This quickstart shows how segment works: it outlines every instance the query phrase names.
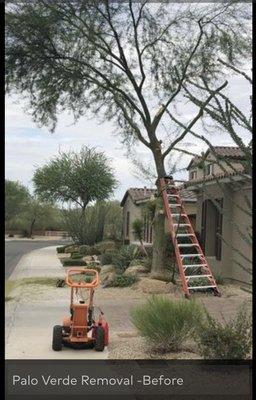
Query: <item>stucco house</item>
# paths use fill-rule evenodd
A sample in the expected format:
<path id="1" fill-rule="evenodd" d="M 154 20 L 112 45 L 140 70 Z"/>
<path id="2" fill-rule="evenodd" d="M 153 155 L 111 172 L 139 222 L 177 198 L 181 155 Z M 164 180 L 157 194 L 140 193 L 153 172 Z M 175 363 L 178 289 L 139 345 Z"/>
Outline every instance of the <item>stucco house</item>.
<path id="1" fill-rule="evenodd" d="M 152 245 L 152 227 L 150 219 L 145 215 L 144 208 L 145 205 L 156 192 L 156 189 L 152 189 L 146 187 L 142 188 L 131 188 L 126 191 L 123 198 L 121 202 L 121 206 L 123 209 L 123 242 L 127 244 L 137 243 L 133 233 L 132 224 L 135 219 L 143 219 L 144 225 L 144 239 L 145 245 Z M 181 188 L 181 196 L 183 200 L 187 213 L 193 226 L 196 227 L 196 202 L 197 200 L 195 194 L 191 190 L 187 189 Z M 167 226 L 166 229 L 167 232 Z"/>
<path id="2" fill-rule="evenodd" d="M 251 282 L 251 276 L 245 271 L 252 268 L 252 247 L 251 242 L 252 220 L 252 180 L 247 167 L 248 163 L 245 155 L 240 148 L 227 146 L 214 146 L 201 156 L 197 156 L 192 159 L 187 168 L 189 175 L 189 180 L 186 184 L 186 187 L 193 191 L 197 198 L 197 207 L 196 230 L 200 233 L 201 243 L 210 265 L 213 271 L 220 271 L 224 277 L 243 282 Z"/>
<path id="3" fill-rule="evenodd" d="M 239 147 L 225 146 L 214 146 L 203 154 L 192 159 L 187 167 L 189 178 L 181 187 L 181 193 L 186 211 L 200 240 L 203 249 L 213 272 L 219 271 L 224 278 L 247 283 L 251 282 L 251 275 L 245 271 L 252 269 L 252 247 L 251 243 L 252 221 L 252 181 L 251 176 L 247 171 L 248 163 L 244 154 Z M 143 206 L 154 194 L 156 189 L 142 188 L 131 188 L 127 190 L 121 202 L 123 209 L 123 243 L 136 243 L 132 228 L 133 221 L 137 218 L 144 218 L 144 240 L 146 245 L 152 245 L 152 227 L 149 220 L 143 215 Z"/>

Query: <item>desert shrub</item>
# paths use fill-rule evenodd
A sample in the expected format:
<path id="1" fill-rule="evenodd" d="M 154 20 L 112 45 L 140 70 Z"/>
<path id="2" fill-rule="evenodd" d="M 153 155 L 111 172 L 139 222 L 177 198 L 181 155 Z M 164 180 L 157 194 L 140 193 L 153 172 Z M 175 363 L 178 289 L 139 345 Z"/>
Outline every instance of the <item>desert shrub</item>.
<path id="1" fill-rule="evenodd" d="M 64 252 L 67 253 L 71 253 L 75 252 L 79 250 L 79 246 L 77 245 L 71 244 L 73 245 L 70 245 L 66 246 Z"/>
<path id="2" fill-rule="evenodd" d="M 57 252 L 58 254 L 62 254 L 65 253 L 65 248 L 66 250 L 67 245 L 65 246 L 61 246 L 57 247 Z"/>
<path id="3" fill-rule="evenodd" d="M 91 246 L 87 245 L 80 245 L 79 247 L 79 251 L 82 255 L 86 256 L 84 255 L 89 255 Z"/>
<path id="4" fill-rule="evenodd" d="M 71 253 L 71 258 L 74 259 L 80 259 L 84 256 L 80 253 L 78 252 L 75 252 Z"/>
<path id="5" fill-rule="evenodd" d="M 63 212 L 64 228 L 72 239 L 74 243 L 92 245 L 97 242 L 102 241 L 103 237 L 105 221 L 106 213 L 108 207 L 106 202 L 102 201 L 98 201 L 93 205 L 89 205 L 83 214 L 80 209 L 74 209 L 64 210 Z"/>
<path id="6" fill-rule="evenodd" d="M 198 345 L 199 353 L 206 359 L 245 359 L 250 350 L 252 342 L 252 319 L 250 314 L 246 311 L 244 307 L 241 307 L 238 311 L 234 318 L 227 321 L 224 320 L 220 322 L 212 316 L 205 310 L 205 317 L 200 325 L 200 328 L 197 333 L 196 340 Z"/>
<path id="7" fill-rule="evenodd" d="M 113 255 L 114 257 L 115 252 L 109 250 L 107 251 L 100 256 L 100 261 L 102 265 L 107 265 L 112 264 L 113 260 Z"/>
<path id="8" fill-rule="evenodd" d="M 84 260 L 80 259 L 77 259 L 70 258 L 62 260 L 62 263 L 64 267 L 71 266 L 86 266 L 86 262 Z"/>
<path id="9" fill-rule="evenodd" d="M 121 275 L 116 275 L 109 285 L 111 287 L 126 287 L 130 286 L 136 282 L 137 280 L 138 279 L 134 276 L 127 276 L 120 274 Z"/>
<path id="10" fill-rule="evenodd" d="M 95 247 L 97 246 L 94 246 L 82 245 L 78 247 L 78 251 L 84 256 L 91 255 L 100 255 L 100 252 L 98 248 Z"/>
<path id="11" fill-rule="evenodd" d="M 94 248 L 98 250 L 100 254 L 104 254 L 107 250 L 115 250 L 116 248 L 116 243 L 113 241 L 103 241 L 94 245 Z"/>
<path id="12" fill-rule="evenodd" d="M 133 266 L 142 265 L 143 259 L 135 259 L 133 260 L 129 263 L 129 267 Z"/>
<path id="13" fill-rule="evenodd" d="M 93 269 L 99 272 L 101 271 L 101 266 L 93 262 L 92 262 L 88 264 L 87 262 L 86 268 L 89 269 Z"/>
<path id="14" fill-rule="evenodd" d="M 129 266 L 131 261 L 135 259 L 138 259 L 140 255 L 140 252 L 137 246 L 133 245 L 123 245 L 118 252 L 113 255 L 113 263 L 121 273 L 122 272 Z"/>
<path id="15" fill-rule="evenodd" d="M 157 297 L 153 296 L 145 304 L 137 306 L 131 311 L 131 317 L 133 323 L 140 333 L 147 341 L 151 347 L 152 351 L 154 351 L 163 353 L 171 351 L 179 351 L 184 341 L 192 336 L 201 320 L 203 313 L 202 307 L 199 304 L 192 300 L 188 301 L 184 299 L 178 301 L 174 301 L 162 296 Z"/>
<path id="16" fill-rule="evenodd" d="M 214 273 L 214 278 L 215 280 L 218 285 L 223 285 L 225 281 L 221 273 L 217 271 L 217 272 Z"/>

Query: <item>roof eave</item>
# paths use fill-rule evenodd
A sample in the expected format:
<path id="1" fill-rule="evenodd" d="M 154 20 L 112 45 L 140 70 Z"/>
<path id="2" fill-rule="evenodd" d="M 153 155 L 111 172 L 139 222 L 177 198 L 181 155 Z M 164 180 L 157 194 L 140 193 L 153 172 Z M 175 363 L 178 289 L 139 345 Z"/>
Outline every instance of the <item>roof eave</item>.
<path id="1" fill-rule="evenodd" d="M 187 184 L 187 187 L 189 187 L 189 189 L 193 191 L 198 189 L 200 186 L 205 185 L 210 185 L 215 184 L 219 182 L 224 183 L 229 183 L 233 181 L 238 181 L 245 180 L 245 178 L 250 179 L 251 179 L 251 176 L 247 174 L 242 175 L 244 176 L 238 175 L 233 175 L 224 177 L 220 177 L 216 179 L 213 179 L 206 181 L 195 182 L 194 184 Z"/>

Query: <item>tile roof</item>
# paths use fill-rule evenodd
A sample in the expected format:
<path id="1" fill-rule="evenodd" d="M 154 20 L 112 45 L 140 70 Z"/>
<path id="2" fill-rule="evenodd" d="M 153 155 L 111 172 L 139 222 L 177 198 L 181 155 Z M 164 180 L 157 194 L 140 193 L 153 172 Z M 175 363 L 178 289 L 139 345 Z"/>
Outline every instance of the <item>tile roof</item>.
<path id="1" fill-rule="evenodd" d="M 204 155 L 197 155 L 191 159 L 191 160 L 187 168 L 187 169 L 192 165 L 201 160 L 204 156 L 205 159 L 209 153 L 210 152 L 220 157 L 226 157 L 234 159 L 244 159 L 245 155 L 243 151 L 239 147 L 235 146 L 212 146 L 214 150 L 213 152 L 209 147 L 208 149 Z"/>
<path id="2" fill-rule="evenodd" d="M 223 172 L 212 175 L 207 176 L 204 178 L 196 179 L 189 181 L 188 180 L 185 184 L 186 189 L 189 186 L 194 186 L 201 183 L 211 181 L 216 181 L 221 179 L 235 176 L 239 176 L 243 179 L 248 178 L 251 176 L 247 174 L 246 173 L 243 166 L 239 167 L 241 168 L 236 168 L 236 171 L 228 172 Z"/>
<path id="3" fill-rule="evenodd" d="M 233 146 L 214 146 L 214 150 L 216 154 L 225 157 L 238 158 L 240 159 L 245 157 L 245 155 L 241 148 Z"/>
<path id="4" fill-rule="evenodd" d="M 146 188 L 131 188 L 127 190 L 121 202 L 121 206 L 123 206 L 125 202 L 128 195 L 130 195 L 130 196 L 132 200 L 135 204 L 137 203 L 144 202 L 150 199 L 150 197 L 156 193 L 156 189 L 152 189 L 148 188 L 144 187 Z M 196 198 L 195 194 L 191 191 L 187 189 L 180 186 L 180 190 L 181 198 L 185 201 L 196 202 Z"/>

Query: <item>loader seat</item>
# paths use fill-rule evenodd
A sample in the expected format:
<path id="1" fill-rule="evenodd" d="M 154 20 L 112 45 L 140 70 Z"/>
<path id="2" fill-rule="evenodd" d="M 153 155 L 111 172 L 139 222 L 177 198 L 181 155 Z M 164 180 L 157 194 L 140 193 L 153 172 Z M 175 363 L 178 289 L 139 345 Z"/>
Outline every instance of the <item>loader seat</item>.
<path id="1" fill-rule="evenodd" d="M 87 330 L 88 307 L 86 304 L 85 304 L 74 304 L 72 308 L 73 312 L 73 316 L 72 320 L 73 324 L 73 334 L 76 334 L 77 331 L 82 331 L 84 335 L 85 334 Z M 80 328 L 83 327 L 85 328 Z"/>

